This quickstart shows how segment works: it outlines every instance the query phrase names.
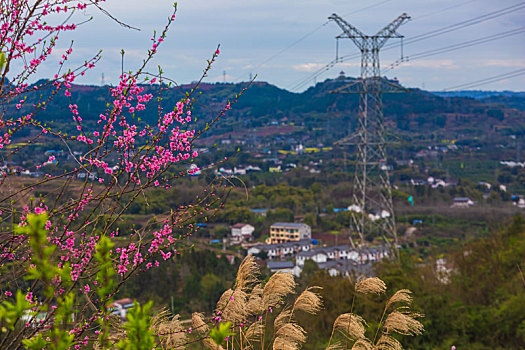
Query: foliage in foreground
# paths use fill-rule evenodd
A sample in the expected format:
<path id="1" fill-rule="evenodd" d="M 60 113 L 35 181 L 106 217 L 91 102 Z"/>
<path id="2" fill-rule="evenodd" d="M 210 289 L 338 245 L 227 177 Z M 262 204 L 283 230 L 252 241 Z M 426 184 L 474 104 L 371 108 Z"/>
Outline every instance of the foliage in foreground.
<path id="1" fill-rule="evenodd" d="M 308 333 L 298 321 L 306 316 L 306 323 L 324 311 L 319 287 L 308 287 L 301 292 L 297 292 L 298 286 L 290 273 L 275 273 L 266 282 L 260 279 L 258 267 L 253 256 L 249 256 L 241 263 L 234 286 L 223 294 L 217 304 L 215 313 L 207 317 L 201 313 L 192 314 L 191 329 L 184 329 L 178 316 L 169 317 L 165 311 L 153 320 L 150 329 L 156 336 L 160 346 L 165 349 L 191 345 L 201 344 L 210 349 L 298 349 L 307 346 Z M 365 319 L 356 313 L 352 304 L 350 310 L 337 316 L 333 323 L 330 338 L 325 340 L 324 346 L 328 349 L 402 349 L 399 335 L 420 335 L 423 331 L 423 325 L 416 319 L 423 315 L 411 311 L 412 296 L 409 290 L 401 289 L 387 299 L 376 327 L 372 330 Z M 380 278 L 360 278 L 347 293 L 354 295 L 353 302 L 359 301 L 358 296 L 380 296 L 386 292 L 386 285 Z M 124 335 L 116 328 L 112 336 L 116 340 Z"/>

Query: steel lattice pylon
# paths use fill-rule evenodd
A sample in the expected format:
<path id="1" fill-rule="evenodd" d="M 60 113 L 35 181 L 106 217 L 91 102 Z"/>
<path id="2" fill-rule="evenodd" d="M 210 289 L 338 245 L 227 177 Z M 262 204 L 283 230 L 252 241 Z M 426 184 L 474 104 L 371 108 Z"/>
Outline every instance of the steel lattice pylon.
<path id="1" fill-rule="evenodd" d="M 388 168 L 386 160 L 385 133 L 383 118 L 381 94 L 385 88 L 389 89 L 393 86 L 382 79 L 380 74 L 379 51 L 390 38 L 403 37 L 396 32 L 397 28 L 410 17 L 404 13 L 372 37 L 364 34 L 334 13 L 329 19 L 334 21 L 344 30 L 336 39 L 345 38 L 351 39 L 361 51 L 361 76 L 358 81 L 338 89 L 337 93 L 342 93 L 354 87 L 359 89 L 359 120 L 356 137 L 357 150 L 356 169 L 353 194 L 353 200 L 357 210 L 352 211 L 352 220 L 353 228 L 359 236 L 362 245 L 367 234 L 380 234 L 390 247 L 392 252 L 397 255 L 397 237 L 395 219 Z M 374 218 L 370 215 L 380 215 Z M 350 238 L 352 245 L 354 245 L 352 238 Z"/>

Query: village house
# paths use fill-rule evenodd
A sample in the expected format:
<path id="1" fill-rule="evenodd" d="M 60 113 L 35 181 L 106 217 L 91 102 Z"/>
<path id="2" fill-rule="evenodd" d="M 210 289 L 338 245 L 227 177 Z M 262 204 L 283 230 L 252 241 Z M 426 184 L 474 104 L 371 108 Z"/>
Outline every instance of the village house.
<path id="1" fill-rule="evenodd" d="M 316 262 L 317 264 L 326 262 L 328 259 L 328 257 L 326 253 L 319 249 L 314 249 L 316 250 L 312 250 L 298 253 L 296 256 L 296 264 L 301 267 L 304 266 L 306 260 L 312 260 Z"/>
<path id="2" fill-rule="evenodd" d="M 456 208 L 467 208 L 474 205 L 474 203 L 470 198 L 466 197 L 456 197 L 455 199 L 454 197 L 453 203 L 451 206 L 451 207 Z"/>
<path id="3" fill-rule="evenodd" d="M 127 314 L 129 310 L 133 307 L 133 300 L 129 298 L 126 298 L 122 299 L 116 300 L 110 305 L 111 309 L 111 315 L 119 316 L 124 322 L 127 318 Z"/>
<path id="4" fill-rule="evenodd" d="M 325 270 L 331 277 L 340 276 L 346 277 L 353 276 L 362 276 L 371 277 L 374 275 L 372 265 L 369 263 L 363 264 L 359 264 L 353 261 L 348 260 L 342 261 L 331 260 L 324 263 L 318 264 L 319 268 Z"/>
<path id="5" fill-rule="evenodd" d="M 270 228 L 270 236 L 267 242 L 271 244 L 281 243 L 293 241 L 297 241 L 305 239 L 311 239 L 311 228 L 309 225 L 302 223 L 287 223 L 279 222 L 273 224 Z"/>
<path id="6" fill-rule="evenodd" d="M 302 251 L 308 251 L 311 249 L 312 243 L 311 239 L 298 240 L 300 241 L 272 244 L 262 244 L 254 245 L 247 249 L 247 253 L 253 255 L 258 255 L 264 252 L 270 260 L 278 258 L 282 259 L 286 257 L 292 257 L 296 254 Z"/>
<path id="7" fill-rule="evenodd" d="M 354 248 L 347 245 L 338 245 L 340 246 L 323 247 L 301 252 L 296 255 L 296 265 L 302 267 L 306 260 L 313 260 L 319 265 L 331 261 L 350 261 L 356 264 L 366 264 L 380 261 L 387 257 L 388 257 L 388 249 L 383 246 L 376 247 Z"/>
<path id="8" fill-rule="evenodd" d="M 289 261 L 268 261 L 267 266 L 273 274 L 274 273 L 279 272 L 290 273 L 296 276 L 297 277 L 299 277 L 301 271 L 293 262 Z"/>
<path id="9" fill-rule="evenodd" d="M 265 217 L 267 216 L 267 213 L 268 209 L 266 208 L 253 208 L 249 210 L 254 214 L 258 216 Z"/>
<path id="10" fill-rule="evenodd" d="M 253 237 L 252 236 L 253 233 L 255 229 L 252 225 L 241 223 L 237 223 L 231 227 L 231 242 L 235 244 L 241 243 L 244 241 L 251 241 Z"/>

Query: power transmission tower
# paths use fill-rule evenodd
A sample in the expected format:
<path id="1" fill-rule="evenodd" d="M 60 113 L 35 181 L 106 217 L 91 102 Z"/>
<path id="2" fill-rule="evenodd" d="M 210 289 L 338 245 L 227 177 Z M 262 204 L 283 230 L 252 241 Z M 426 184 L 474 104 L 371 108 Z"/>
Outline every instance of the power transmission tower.
<path id="1" fill-rule="evenodd" d="M 387 243 L 393 253 L 397 256 L 397 236 L 390 181 L 386 158 L 385 135 L 382 107 L 382 91 L 387 90 L 400 90 L 398 85 L 392 84 L 382 79 L 380 74 L 379 51 L 390 38 L 402 38 L 396 31 L 400 25 L 410 18 L 405 12 L 373 36 L 366 35 L 334 13 L 329 19 L 335 21 L 344 32 L 335 38 L 350 38 L 361 51 L 361 76 L 357 81 L 338 89 L 337 93 L 345 93 L 345 89 L 358 87 L 359 97 L 359 118 L 356 137 L 357 151 L 356 170 L 353 187 L 353 199 L 356 210 L 352 211 L 352 227 L 358 235 L 363 245 L 366 235 L 381 235 Z M 350 240 L 353 246 L 353 241 L 350 235 Z"/>

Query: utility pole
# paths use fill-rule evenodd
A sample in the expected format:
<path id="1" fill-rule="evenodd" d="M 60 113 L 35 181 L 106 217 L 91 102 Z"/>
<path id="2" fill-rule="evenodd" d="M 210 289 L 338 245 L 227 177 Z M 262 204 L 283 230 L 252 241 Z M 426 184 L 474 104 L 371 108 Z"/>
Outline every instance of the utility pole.
<path id="1" fill-rule="evenodd" d="M 335 21 L 344 32 L 335 38 L 351 39 L 361 52 L 361 76 L 357 81 L 347 85 L 343 88 L 359 87 L 359 114 L 356 138 L 357 149 L 356 170 L 353 186 L 353 205 L 357 207 L 357 211 L 352 211 L 352 228 L 358 235 L 363 245 L 367 235 L 381 235 L 389 247 L 392 253 L 397 256 L 397 236 L 390 181 L 385 146 L 385 132 L 382 108 L 382 91 L 395 89 L 401 90 L 398 86 L 383 80 L 380 74 L 379 51 L 390 38 L 403 38 L 396 31 L 400 26 L 411 17 L 404 13 L 373 36 L 366 35 L 334 13 L 329 19 Z M 349 239 L 353 246 L 352 231 Z M 344 93 L 342 89 L 335 92 Z"/>

